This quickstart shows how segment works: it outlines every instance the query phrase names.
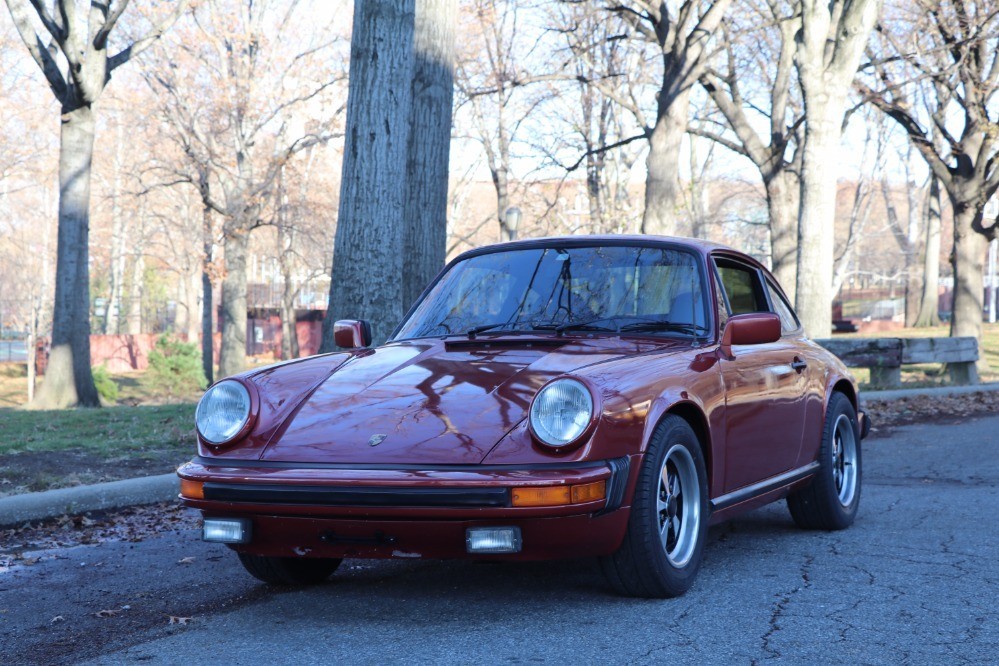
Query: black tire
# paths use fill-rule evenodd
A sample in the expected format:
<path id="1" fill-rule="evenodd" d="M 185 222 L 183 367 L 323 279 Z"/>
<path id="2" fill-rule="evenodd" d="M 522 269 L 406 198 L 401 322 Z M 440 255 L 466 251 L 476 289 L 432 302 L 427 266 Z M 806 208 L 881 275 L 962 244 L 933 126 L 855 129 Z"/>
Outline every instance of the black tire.
<path id="1" fill-rule="evenodd" d="M 705 463 L 697 436 L 685 420 L 675 415 L 667 415 L 656 428 L 644 457 L 632 503 L 628 527 L 624 540 L 617 552 L 601 559 L 601 566 L 611 586 L 622 595 L 647 598 L 668 598 L 682 595 L 692 584 L 700 567 L 707 531 L 708 517 L 708 490 Z M 661 475 L 668 456 L 673 466 L 675 487 L 680 490 L 671 498 L 661 481 Z M 673 530 L 664 523 L 668 520 L 680 528 Z M 662 540 L 661 526 L 667 530 L 666 542 Z M 668 509 L 660 510 L 664 496 L 668 499 L 665 503 Z M 677 534 L 671 547 L 668 534 Z M 673 461 L 686 468 L 683 473 Z M 686 497 L 691 497 L 689 505 L 683 504 Z M 674 516 L 679 516 L 681 521 L 674 523 Z"/>
<path id="2" fill-rule="evenodd" d="M 856 412 L 850 400 L 843 393 L 833 392 L 828 405 L 822 440 L 818 456 L 819 470 L 809 485 L 790 494 L 787 501 L 791 516 L 799 527 L 806 529 L 829 530 L 839 530 L 847 528 L 854 522 L 859 506 L 862 475 L 860 433 Z M 836 450 L 842 451 L 837 457 Z"/>
<path id="3" fill-rule="evenodd" d="M 312 585 L 324 582 L 340 565 L 343 559 L 335 558 L 290 558 L 262 556 L 245 553 L 238 553 L 239 560 L 247 571 L 256 578 L 266 583 L 275 585 L 296 586 Z"/>

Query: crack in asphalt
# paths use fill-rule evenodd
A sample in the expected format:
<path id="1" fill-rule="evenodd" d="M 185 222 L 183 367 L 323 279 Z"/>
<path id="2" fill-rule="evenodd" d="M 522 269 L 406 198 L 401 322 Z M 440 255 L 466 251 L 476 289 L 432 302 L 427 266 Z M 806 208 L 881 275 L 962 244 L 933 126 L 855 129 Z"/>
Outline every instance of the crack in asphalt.
<path id="1" fill-rule="evenodd" d="M 799 570 L 803 585 L 797 586 L 791 590 L 782 594 L 778 594 L 779 600 L 773 605 L 768 624 L 768 630 L 761 638 L 761 648 L 768 655 L 766 659 L 780 658 L 782 655 L 780 651 L 771 645 L 773 637 L 781 630 L 780 621 L 793 597 L 802 591 L 811 588 L 810 570 L 815 560 L 814 556 L 810 554 L 804 554 L 804 560 Z"/>

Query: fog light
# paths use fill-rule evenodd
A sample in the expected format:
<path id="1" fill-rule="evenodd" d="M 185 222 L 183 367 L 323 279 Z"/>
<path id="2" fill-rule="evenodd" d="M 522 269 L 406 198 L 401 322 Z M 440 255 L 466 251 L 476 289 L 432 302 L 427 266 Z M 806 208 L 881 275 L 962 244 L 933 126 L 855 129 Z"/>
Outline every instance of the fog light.
<path id="1" fill-rule="evenodd" d="M 251 538 L 251 521 L 247 519 L 234 519 L 206 518 L 203 523 L 203 540 L 210 542 L 236 544 L 249 543 Z"/>
<path id="2" fill-rule="evenodd" d="M 489 527 L 487 528 L 469 528 L 466 532 L 466 538 L 467 552 L 480 554 L 515 553 L 520 552 L 522 544 L 521 532 L 519 527 Z"/>

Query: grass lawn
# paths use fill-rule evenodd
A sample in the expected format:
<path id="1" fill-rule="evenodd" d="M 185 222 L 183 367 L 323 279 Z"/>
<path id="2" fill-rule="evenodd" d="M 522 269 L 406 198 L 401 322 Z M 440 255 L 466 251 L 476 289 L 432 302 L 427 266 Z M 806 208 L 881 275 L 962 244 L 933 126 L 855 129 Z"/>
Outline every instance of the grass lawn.
<path id="1" fill-rule="evenodd" d="M 194 431 L 194 404 L 148 406 L 120 406 L 100 408 L 52 411 L 32 411 L 0 408 L 0 421 L 3 425 L 3 438 L 0 442 L 0 456 L 26 452 L 60 451 L 68 449 L 82 449 L 110 460 L 124 456 L 140 455 L 153 451 L 171 450 L 192 452 L 196 442 Z"/>
<path id="2" fill-rule="evenodd" d="M 47 489 L 150 475 L 168 473 L 196 454 L 196 440 L 193 423 L 194 404 L 129 406 L 57 411 L 27 411 L 0 407 L 0 421 L 3 437 L 0 441 L 0 496 Z"/>

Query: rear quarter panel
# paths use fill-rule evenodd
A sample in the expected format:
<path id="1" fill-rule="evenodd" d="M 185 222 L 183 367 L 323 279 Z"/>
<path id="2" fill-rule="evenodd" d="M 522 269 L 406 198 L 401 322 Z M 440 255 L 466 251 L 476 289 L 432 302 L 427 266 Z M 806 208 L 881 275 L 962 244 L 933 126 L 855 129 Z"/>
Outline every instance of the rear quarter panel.
<path id="1" fill-rule="evenodd" d="M 798 467 L 817 459 L 822 437 L 826 411 L 831 395 L 837 384 L 845 381 L 852 387 L 853 397 L 859 395 L 856 382 L 844 364 L 833 354 L 816 343 L 803 337 L 799 341 L 803 358 L 808 362 L 809 380 L 805 403 L 806 415 L 802 446 L 798 461 Z M 859 407 L 854 399 L 854 408 Z"/>

